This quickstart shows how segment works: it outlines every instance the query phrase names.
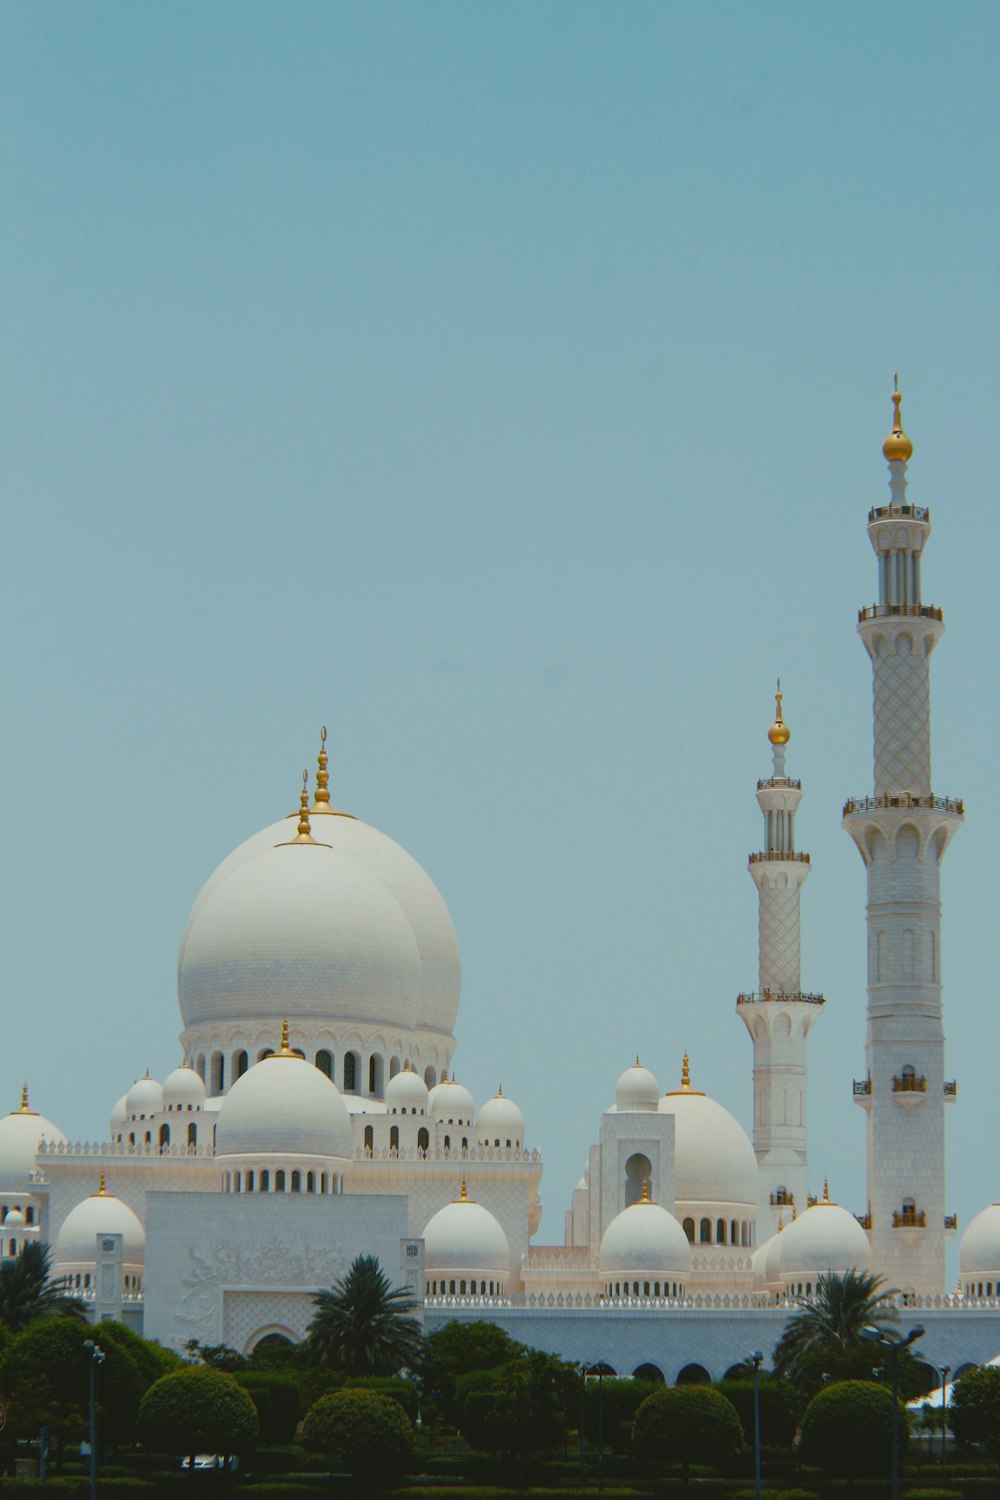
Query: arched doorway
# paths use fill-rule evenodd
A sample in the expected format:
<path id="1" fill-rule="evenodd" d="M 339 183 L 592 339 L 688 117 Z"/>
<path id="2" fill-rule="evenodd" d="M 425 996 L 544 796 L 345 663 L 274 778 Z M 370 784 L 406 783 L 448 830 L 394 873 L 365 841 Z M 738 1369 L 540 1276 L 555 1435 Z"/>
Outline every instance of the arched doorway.
<path id="1" fill-rule="evenodd" d="M 677 1377 L 676 1385 L 696 1384 L 711 1384 L 711 1377 L 706 1369 L 698 1363 L 692 1363 L 682 1368 Z"/>
<path id="2" fill-rule="evenodd" d="M 633 1372 L 633 1379 L 661 1385 L 665 1385 L 665 1378 L 659 1367 L 651 1363 L 642 1363 Z"/>

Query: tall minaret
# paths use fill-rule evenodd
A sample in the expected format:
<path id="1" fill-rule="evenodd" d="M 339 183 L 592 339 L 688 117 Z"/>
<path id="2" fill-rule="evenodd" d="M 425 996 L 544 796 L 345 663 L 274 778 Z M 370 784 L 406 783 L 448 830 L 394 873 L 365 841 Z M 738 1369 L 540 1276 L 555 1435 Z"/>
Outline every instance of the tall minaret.
<path id="1" fill-rule="evenodd" d="M 906 501 L 907 465 L 913 446 L 902 427 L 897 381 L 892 431 L 882 448 L 889 466 L 890 503 L 869 511 L 868 534 L 878 561 L 878 603 L 859 611 L 858 631 L 874 667 L 874 795 L 846 802 L 843 822 L 867 868 L 868 1008 L 866 1077 L 854 1084 L 855 1099 L 867 1110 L 868 1217 L 874 1269 L 905 1293 L 938 1294 L 945 1292 L 944 1106 L 955 1095 L 955 1085 L 945 1081 L 940 975 L 939 864 L 963 816 L 962 802 L 933 796 L 931 780 L 929 668 L 931 654 L 944 628 L 940 609 L 921 603 L 920 564 L 930 529 L 930 512 Z"/>
<path id="2" fill-rule="evenodd" d="M 757 800 L 764 817 L 764 849 L 749 856 L 749 871 L 759 893 L 759 990 L 738 996 L 737 1011 L 747 1026 L 754 1044 L 754 1147 L 760 1169 L 761 1198 L 758 1216 L 758 1242 L 777 1231 L 780 1214 L 790 1206 L 807 1207 L 806 1081 L 806 1038 L 823 1002 L 823 996 L 802 993 L 800 981 L 800 890 L 810 870 L 810 856 L 795 850 L 794 819 L 801 797 L 801 782 L 785 775 L 785 756 L 790 732 L 782 717 L 782 696 L 779 680 L 776 696 L 776 718 L 767 735 L 772 746 L 773 768 L 771 777 L 757 782 Z"/>

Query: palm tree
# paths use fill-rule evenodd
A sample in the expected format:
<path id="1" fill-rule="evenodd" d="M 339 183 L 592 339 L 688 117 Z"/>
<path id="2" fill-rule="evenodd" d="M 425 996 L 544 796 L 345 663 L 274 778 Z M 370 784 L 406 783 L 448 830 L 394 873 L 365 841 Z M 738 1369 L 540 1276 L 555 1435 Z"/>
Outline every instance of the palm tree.
<path id="1" fill-rule="evenodd" d="M 800 1386 L 820 1385 L 823 1375 L 862 1375 L 861 1366 L 877 1357 L 860 1337 L 860 1330 L 871 1326 L 885 1332 L 898 1316 L 892 1300 L 899 1294 L 895 1289 L 883 1289 L 883 1278 L 851 1269 L 842 1274 L 830 1272 L 819 1279 L 815 1296 L 809 1300 L 799 1299 L 800 1310 L 788 1322 L 774 1351 L 774 1373 L 792 1378 Z"/>
<path id="2" fill-rule="evenodd" d="M 18 1256 L 0 1263 L 0 1322 L 13 1334 L 19 1333 L 32 1322 L 43 1317 L 69 1316 L 85 1321 L 83 1302 L 68 1294 L 64 1282 L 52 1278 L 50 1246 L 39 1241 L 27 1242 Z"/>
<path id="3" fill-rule="evenodd" d="M 419 1321 L 410 1315 L 417 1305 L 405 1288 L 393 1288 L 375 1256 L 360 1256 L 354 1260 L 345 1276 L 339 1279 L 330 1291 L 318 1291 L 314 1297 L 316 1311 L 307 1329 L 308 1345 L 322 1363 L 328 1363 L 351 1374 L 391 1374 L 418 1361 L 422 1350 L 423 1333 Z"/>

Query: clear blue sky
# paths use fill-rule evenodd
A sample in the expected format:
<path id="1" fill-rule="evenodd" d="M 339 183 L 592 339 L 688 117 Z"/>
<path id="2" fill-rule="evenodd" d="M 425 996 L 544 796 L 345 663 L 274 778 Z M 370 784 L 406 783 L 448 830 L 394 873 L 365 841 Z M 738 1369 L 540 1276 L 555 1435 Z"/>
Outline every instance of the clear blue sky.
<path id="1" fill-rule="evenodd" d="M 871 788 L 870 668 L 853 626 L 876 586 L 865 513 L 888 495 L 881 451 L 896 368 L 914 448 L 910 497 L 934 512 L 923 585 L 949 627 L 934 660 L 935 790 L 967 797 L 968 819 L 945 864 L 943 946 L 949 1067 L 961 1090 L 950 1120 L 950 1206 L 967 1218 L 1000 1191 L 997 972 L 997 774 L 998 10 L 986 4 L 607 4 L 5 3 L 1 10 L 3 546 L 3 981 L 0 1092 L 11 1108 L 26 1072 L 36 1104 L 74 1136 L 103 1138 L 110 1105 L 146 1066 L 161 1077 L 178 1060 L 174 954 L 189 905 L 215 865 L 241 838 L 290 809 L 323 720 L 331 724 L 335 798 L 413 851 L 438 883 L 454 915 L 466 967 L 457 1068 L 480 1100 L 502 1079 L 545 1157 L 543 1241 L 561 1241 L 562 1214 L 618 1072 L 639 1052 L 667 1087 L 689 1048 L 695 1080 L 751 1125 L 751 1053 L 733 999 L 756 981 L 756 896 L 744 863 L 761 838 L 754 779 L 767 771 L 773 678 L 783 676 L 792 772 L 806 782 L 798 838 L 815 862 L 804 896 L 803 984 L 830 997 L 811 1039 L 811 1171 L 852 1209 L 864 1210 L 863 1114 L 851 1104 L 851 1077 L 864 1074 L 864 874 L 839 821 L 843 797 Z"/>

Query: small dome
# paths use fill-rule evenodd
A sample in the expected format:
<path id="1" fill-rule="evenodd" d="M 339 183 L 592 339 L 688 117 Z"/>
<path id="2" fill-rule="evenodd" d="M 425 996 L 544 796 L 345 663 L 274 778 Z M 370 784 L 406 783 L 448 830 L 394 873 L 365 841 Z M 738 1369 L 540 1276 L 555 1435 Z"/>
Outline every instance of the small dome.
<path id="1" fill-rule="evenodd" d="M 116 1103 L 112 1110 L 110 1120 L 110 1127 L 112 1135 L 118 1134 L 127 1119 L 127 1095 L 123 1095 Z"/>
<path id="2" fill-rule="evenodd" d="M 168 1111 L 175 1110 L 199 1109 L 205 1104 L 206 1090 L 204 1082 L 196 1071 L 186 1066 L 179 1066 L 168 1075 L 163 1084 L 162 1089 L 164 1106 Z"/>
<path id="3" fill-rule="evenodd" d="M 989 1279 L 1000 1283 L 1000 1201 L 983 1209 L 970 1222 L 961 1239 L 959 1255 L 961 1278 Z"/>
<path id="4" fill-rule="evenodd" d="M 429 1110 L 434 1119 L 439 1123 L 471 1124 L 475 1113 L 475 1106 L 471 1093 L 462 1085 L 453 1079 L 451 1081 L 438 1084 L 429 1097 Z"/>
<path id="5" fill-rule="evenodd" d="M 96 1239 L 99 1234 L 121 1234 L 123 1238 L 123 1263 L 133 1266 L 142 1266 L 144 1262 L 145 1236 L 143 1225 L 132 1209 L 118 1197 L 105 1191 L 103 1173 L 99 1192 L 85 1199 L 69 1212 L 58 1232 L 53 1262 L 57 1268 L 72 1265 L 93 1265 L 96 1261 Z"/>
<path id="6" fill-rule="evenodd" d="M 422 1076 L 407 1066 L 391 1078 L 385 1087 L 385 1103 L 388 1113 L 397 1113 L 401 1112 L 426 1114 L 428 1103 L 428 1090 Z"/>
<path id="7" fill-rule="evenodd" d="M 658 1081 L 652 1073 L 641 1064 L 637 1055 L 634 1065 L 625 1070 L 617 1081 L 615 1089 L 615 1107 L 618 1112 L 656 1111 L 659 1103 L 660 1089 Z"/>
<path id="8" fill-rule="evenodd" d="M 514 1101 L 505 1096 L 501 1086 L 497 1095 L 485 1102 L 476 1116 L 475 1127 L 484 1143 L 491 1144 L 499 1140 L 501 1145 L 511 1142 L 518 1147 L 524 1139 L 525 1122 L 523 1113 Z"/>
<path id="9" fill-rule="evenodd" d="M 759 1173 L 753 1147 L 739 1122 L 717 1102 L 691 1087 L 686 1056 L 681 1088 L 663 1095 L 658 1110 L 675 1116 L 675 1204 L 719 1204 L 757 1207 Z"/>
<path id="10" fill-rule="evenodd" d="M 162 1085 L 150 1077 L 148 1071 L 146 1075 L 135 1082 L 126 1097 L 126 1113 L 128 1118 L 142 1118 L 154 1115 L 162 1111 L 164 1102 Z"/>
<path id="11" fill-rule="evenodd" d="M 326 1074 L 287 1048 L 285 1037 L 282 1048 L 249 1068 L 231 1087 L 220 1108 L 216 1130 L 216 1156 L 302 1155 L 314 1157 L 351 1158 L 353 1143 L 349 1113 L 338 1090 Z"/>
<path id="12" fill-rule="evenodd" d="M 660 1279 L 685 1277 L 691 1270 L 691 1251 L 689 1243 L 679 1223 L 667 1210 L 645 1198 L 627 1207 L 611 1220 L 602 1238 L 599 1253 L 599 1266 L 602 1274 L 653 1275 Z"/>
<path id="13" fill-rule="evenodd" d="M 852 1269 L 864 1274 L 871 1271 L 871 1248 L 866 1234 L 853 1214 L 839 1205 L 824 1201 L 809 1208 L 790 1223 L 779 1237 L 776 1281 L 785 1284 L 817 1279 L 829 1272 L 841 1275 Z"/>
<path id="14" fill-rule="evenodd" d="M 27 1223 L 24 1214 L 16 1207 L 8 1211 L 7 1215 L 0 1227 L 0 1232 L 7 1233 L 16 1233 L 23 1229 Z"/>
<path id="15" fill-rule="evenodd" d="M 0 1118 L 0 1191 L 8 1186 L 14 1189 L 27 1185 L 31 1172 L 36 1168 L 36 1158 L 40 1141 L 44 1139 L 48 1142 L 63 1140 L 64 1134 L 56 1125 L 29 1107 L 26 1088 L 22 1092 L 22 1107 Z"/>
<path id="16" fill-rule="evenodd" d="M 892 462 L 900 461 L 907 462 L 913 454 L 913 444 L 902 428 L 901 415 L 901 396 L 897 383 L 892 396 L 894 406 L 893 429 L 883 444 L 883 453 L 887 461 Z"/>
<path id="17" fill-rule="evenodd" d="M 496 1217 L 482 1205 L 467 1198 L 464 1178 L 460 1198 L 444 1206 L 431 1217 L 424 1230 L 426 1276 L 442 1272 L 485 1274 L 501 1281 L 507 1277 L 510 1267 L 510 1248 L 505 1232 Z"/>

